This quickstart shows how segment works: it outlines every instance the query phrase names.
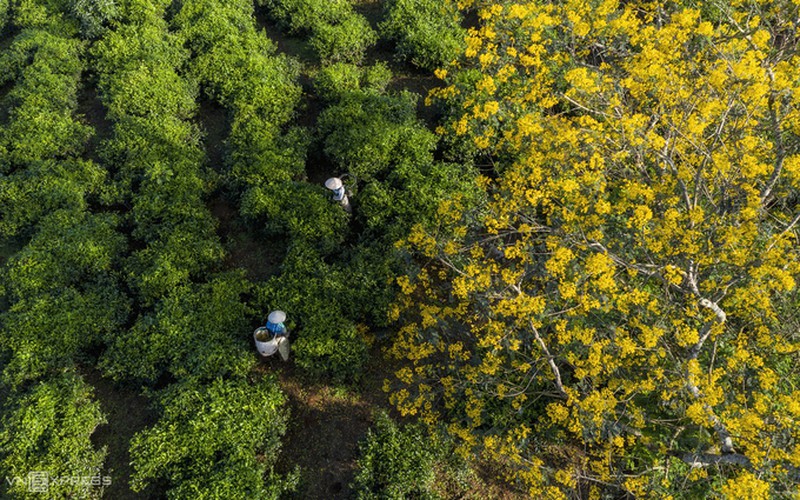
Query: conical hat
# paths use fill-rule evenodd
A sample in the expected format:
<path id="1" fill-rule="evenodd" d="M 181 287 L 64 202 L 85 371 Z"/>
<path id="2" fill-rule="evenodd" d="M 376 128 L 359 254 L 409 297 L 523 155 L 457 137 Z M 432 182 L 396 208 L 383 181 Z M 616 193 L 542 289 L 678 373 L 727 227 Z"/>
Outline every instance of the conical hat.
<path id="1" fill-rule="evenodd" d="M 326 188 L 330 189 L 331 190 L 336 190 L 342 187 L 342 182 L 339 178 L 335 177 L 333 177 L 326 180 L 325 183 Z"/>
<path id="2" fill-rule="evenodd" d="M 268 321 L 271 323 L 275 324 L 282 323 L 286 318 L 286 313 L 282 311 L 278 310 L 271 312 L 268 317 Z"/>

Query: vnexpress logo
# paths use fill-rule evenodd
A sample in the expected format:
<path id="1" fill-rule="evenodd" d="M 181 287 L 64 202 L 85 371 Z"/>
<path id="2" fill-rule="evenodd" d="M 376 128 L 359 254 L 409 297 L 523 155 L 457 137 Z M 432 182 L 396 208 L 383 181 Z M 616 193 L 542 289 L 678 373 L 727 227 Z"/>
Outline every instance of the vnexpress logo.
<path id="1" fill-rule="evenodd" d="M 65 485 L 75 486 L 81 488 L 85 488 L 107 486 L 111 485 L 111 476 L 105 476 L 96 475 L 86 476 L 52 476 L 46 471 L 30 471 L 26 477 L 13 476 L 5 478 L 9 486 L 24 485 L 28 492 L 35 493 L 48 493 L 51 487 L 57 487 Z"/>

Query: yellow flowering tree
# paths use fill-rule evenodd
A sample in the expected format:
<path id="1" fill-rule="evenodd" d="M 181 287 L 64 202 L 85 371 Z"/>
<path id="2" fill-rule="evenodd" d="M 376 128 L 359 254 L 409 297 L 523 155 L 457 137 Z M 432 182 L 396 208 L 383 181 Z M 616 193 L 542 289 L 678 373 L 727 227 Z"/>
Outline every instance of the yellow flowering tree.
<path id="1" fill-rule="evenodd" d="M 797 290 L 800 153 L 800 74 L 796 30 L 798 2 L 786 1 L 680 3 L 565 0 L 548 3 L 462 2 L 461 8 L 476 8 L 481 23 L 468 34 L 464 62 L 436 73 L 446 84 L 430 96 L 446 103 L 452 113 L 439 131 L 494 161 L 493 177 L 476 179 L 491 200 L 476 211 L 451 198 L 441 203 L 438 227 L 417 227 L 398 245 L 418 255 L 419 272 L 400 281 L 401 296 L 391 314 L 404 323 L 390 353 L 408 362 L 397 374 L 392 399 L 402 413 L 418 415 L 429 423 L 444 421 L 465 454 L 478 452 L 506 464 L 510 478 L 524 485 L 532 496 L 614 495 L 696 497 L 701 495 L 765 497 L 795 492 L 800 475 L 800 396 L 796 367 L 800 343 Z"/>

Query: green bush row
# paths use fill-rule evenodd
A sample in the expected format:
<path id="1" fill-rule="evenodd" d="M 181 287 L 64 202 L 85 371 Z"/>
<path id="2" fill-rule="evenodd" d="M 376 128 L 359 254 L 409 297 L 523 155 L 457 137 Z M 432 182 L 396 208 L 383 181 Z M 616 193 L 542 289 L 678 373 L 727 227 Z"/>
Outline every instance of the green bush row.
<path id="1" fill-rule="evenodd" d="M 257 290 L 259 304 L 278 305 L 293 314 L 296 333 L 292 334 L 292 346 L 297 364 L 314 376 L 338 382 L 350 382 L 358 378 L 367 355 L 367 345 L 351 318 L 346 312 L 348 302 L 353 299 L 353 292 L 360 284 L 347 275 L 344 268 L 326 263 L 322 254 L 307 241 L 295 238 L 281 267 L 281 273 L 263 283 Z"/>
<path id="2" fill-rule="evenodd" d="M 125 247 L 125 241 L 117 232 L 118 218 L 108 215 L 93 215 L 88 212 L 88 203 L 102 192 L 106 176 L 100 166 L 82 157 L 91 130 L 76 113 L 80 76 L 85 67 L 83 43 L 76 39 L 77 32 L 60 19 L 67 14 L 56 6 L 49 10 L 20 2 L 13 14 L 16 24 L 29 8 L 37 11 L 41 22 L 35 27 L 22 28 L 0 58 L 0 74 L 14 84 L 5 100 L 10 109 L 7 126 L 0 128 L 0 225 L 0 236 L 27 243 L 0 269 L 0 298 L 7 306 L 0 314 L 0 341 L 7 354 L 1 381 L 13 389 L 72 365 L 74 356 L 95 344 L 126 321 L 129 303 L 119 290 L 114 268 Z"/>
<path id="3" fill-rule="evenodd" d="M 365 229 L 360 238 L 366 246 L 378 241 L 389 250 L 394 242 L 403 237 L 414 224 L 434 222 L 440 201 L 456 195 L 462 196 L 465 203 L 475 202 L 478 192 L 472 181 L 473 175 L 468 167 L 437 161 L 433 157 L 438 143 L 436 136 L 416 117 L 417 96 L 409 92 L 388 92 L 370 83 L 370 77 L 376 70 L 351 67 L 346 72 L 344 67 L 336 73 L 321 71 L 317 81 L 319 87 L 329 89 L 334 77 L 349 79 L 352 90 L 339 92 L 338 96 L 321 114 L 318 121 L 318 131 L 326 154 L 339 170 L 357 178 L 359 182 L 358 207 L 357 215 Z M 354 88 L 354 81 L 363 81 L 360 88 Z M 355 75 L 362 72 L 361 80 L 356 80 Z"/>
<path id="4" fill-rule="evenodd" d="M 385 3 L 385 19 L 379 26 L 380 35 L 396 42 L 398 56 L 421 68 L 432 71 L 447 65 L 451 62 L 458 59 L 466 47 L 465 41 L 466 30 L 461 27 L 462 16 L 454 1 L 428 0 L 391 0 Z"/>
<path id="5" fill-rule="evenodd" d="M 0 495 L 4 498 L 32 499 L 49 498 L 74 498 L 91 499 L 100 498 L 104 479 L 101 470 L 106 454 L 106 449 L 95 450 L 90 438 L 96 427 L 106 422 L 98 403 L 93 397 L 93 389 L 73 370 L 65 370 L 5 399 L 0 427 L 0 471 L 5 479 L 0 486 Z M 88 478 L 85 483 L 73 478 Z M 45 487 L 45 493 L 36 487 Z"/>
<path id="6" fill-rule="evenodd" d="M 343 210 L 331 202 L 325 188 L 304 182 L 305 149 L 308 133 L 299 128 L 283 133 L 285 125 L 292 117 L 300 97 L 296 66 L 291 60 L 274 54 L 274 45 L 253 27 L 252 4 L 244 2 L 220 3 L 210 0 L 187 0 L 182 3 L 173 21 L 192 49 L 191 71 L 210 96 L 228 109 L 231 126 L 227 142 L 228 177 L 231 187 L 240 197 L 240 211 L 247 221 L 260 227 L 263 237 L 285 239 L 294 249 L 283 264 L 281 276 L 269 282 L 270 292 L 258 303 L 263 309 L 280 308 L 288 312 L 293 323 L 293 352 L 298 364 L 315 375 L 346 379 L 360 370 L 366 348 L 353 323 L 343 318 L 333 333 L 323 317 L 340 315 L 340 310 L 332 298 L 334 290 L 321 284 L 328 270 L 323 256 L 335 251 L 342 245 L 347 228 L 347 216 Z"/>
<path id="7" fill-rule="evenodd" d="M 406 271 L 406 263 L 394 246 L 395 242 L 405 236 L 413 225 L 434 223 L 441 200 L 460 197 L 466 206 L 477 201 L 478 191 L 471 180 L 472 173 L 469 168 L 435 160 L 436 138 L 416 116 L 417 96 L 407 92 L 391 92 L 384 90 L 391 75 L 383 65 L 361 68 L 351 65 L 339 64 L 324 69 L 318 74 L 315 84 L 329 105 L 319 116 L 317 132 L 323 151 L 340 175 L 347 174 L 350 187 L 357 191 L 351 200 L 355 225 L 361 231 L 350 236 L 348 250 L 337 264 L 338 274 L 347 285 L 342 300 L 342 313 L 353 321 L 380 326 L 387 324 L 387 309 L 393 299 L 395 278 Z"/>
<path id="8" fill-rule="evenodd" d="M 129 218 L 133 226 L 133 236 L 145 245 L 126 261 L 126 271 L 131 287 L 136 290 L 143 305 L 152 304 L 194 277 L 200 277 L 224 257 L 215 230 L 215 222 L 204 201 L 211 187 L 210 177 L 204 169 L 199 130 L 191 120 L 196 110 L 197 85 L 179 73 L 188 56 L 179 37 L 168 32 L 166 23 L 159 19 L 148 24 L 127 24 L 107 33 L 93 48 L 98 74 L 101 100 L 108 109 L 108 116 L 113 122 L 113 135 L 103 146 L 103 158 L 115 173 L 117 201 L 130 207 Z"/>
<path id="9" fill-rule="evenodd" d="M 358 468 L 352 486 L 358 500 L 399 500 L 409 498 L 427 499 L 452 498 L 462 498 L 467 494 L 472 473 L 464 460 L 454 453 L 453 442 L 438 434 L 432 434 L 420 424 L 398 424 L 382 410 L 375 416 L 375 423 L 359 446 Z"/>
<path id="10" fill-rule="evenodd" d="M 14 387 L 72 365 L 75 356 L 89 347 L 101 344 L 106 337 L 117 334 L 128 317 L 130 302 L 122 292 L 115 268 L 126 247 L 126 240 L 117 232 L 118 218 L 112 215 L 58 210 L 42 220 L 35 235 L 27 245 L 10 258 L 0 273 L 0 280 L 4 283 L 2 293 L 11 306 L 0 314 L 0 343 L 13 353 L 1 372 L 3 382 Z"/>
<path id="11" fill-rule="evenodd" d="M 162 415 L 157 424 L 139 433 L 133 438 L 130 451 L 133 468 L 132 490 L 140 492 L 153 482 L 166 483 L 167 498 L 185 499 L 276 499 L 292 483 L 275 475 L 273 471 L 281 445 L 280 439 L 286 429 L 285 398 L 280 391 L 274 378 L 267 378 L 252 385 L 243 379 L 229 380 L 219 379 L 207 384 L 199 385 L 190 380 L 172 385 L 157 396 Z"/>
<path id="12" fill-rule="evenodd" d="M 191 73 L 204 89 L 207 95 L 229 110 L 230 133 L 227 139 L 226 161 L 231 180 L 240 187 L 287 181 L 302 175 L 306 143 L 298 133 L 283 134 L 285 126 L 293 117 L 301 96 L 301 88 L 296 82 L 299 67 L 291 60 L 275 54 L 275 46 L 264 34 L 255 30 L 252 3 L 240 1 L 222 3 L 212 0 L 187 0 L 182 3 L 172 23 L 178 28 L 192 50 L 192 59 L 189 65 Z"/>
<path id="13" fill-rule="evenodd" d="M 85 65 L 81 59 L 84 48 L 80 41 L 62 36 L 41 28 L 30 28 L 22 31 L 14 37 L 10 47 L 0 57 L 0 80 L 14 83 L 3 103 L 9 110 L 7 123 L 0 130 L 0 236 L 11 237 L 32 229 L 37 221 L 48 213 L 61 208 L 68 208 L 79 211 L 86 208 L 87 196 L 99 191 L 104 179 L 104 172 L 94 163 L 80 158 L 92 131 L 75 115 L 80 75 Z"/>
<path id="14" fill-rule="evenodd" d="M 367 49 L 377 41 L 377 35 L 364 17 L 354 11 L 348 0 L 257 0 L 258 4 L 266 7 L 271 16 L 291 34 L 308 34 L 309 44 L 324 64 L 339 62 L 358 63 L 363 59 Z"/>
<path id="15" fill-rule="evenodd" d="M 91 131 L 76 114 L 80 75 L 84 68 L 85 45 L 75 38 L 78 26 L 70 20 L 67 2 L 37 2 L 21 0 L 10 11 L 8 2 L 0 2 L 0 30 L 8 20 L 15 35 L 0 57 L 0 81 L 12 85 L 2 104 L 10 112 L 0 131 L 0 237 L 5 247 L 26 243 L 5 262 L 0 274 L 0 439 L 0 498 L 39 498 L 43 495 L 30 487 L 47 477 L 95 477 L 97 481 L 106 451 L 94 448 L 89 436 L 105 420 L 90 388 L 76 372 L 73 359 L 126 320 L 129 304 L 120 291 L 112 270 L 126 242 L 117 231 L 117 217 L 87 212 L 88 202 L 100 192 L 106 175 L 98 165 L 81 158 Z M 53 498 L 98 498 L 102 490 L 88 483 L 62 481 L 50 483 L 47 494 Z"/>
<path id="16" fill-rule="evenodd" d="M 119 26 L 105 33 L 95 46 L 101 95 L 114 125 L 114 136 L 104 145 L 104 159 L 115 168 L 119 201 L 127 205 L 132 238 L 145 245 L 126 260 L 125 271 L 137 294 L 139 314 L 130 330 L 107 339 L 108 348 L 100 360 L 100 368 L 114 379 L 139 381 L 150 385 L 169 377 L 177 381 L 154 395 L 162 412 L 158 423 L 136 435 L 131 444 L 134 491 L 146 490 L 172 498 L 274 498 L 291 483 L 271 472 L 285 427 L 284 399 L 272 378 L 253 385 L 248 381 L 255 357 L 250 347 L 250 310 L 243 298 L 250 286 L 241 273 L 215 274 L 223 254 L 205 198 L 212 187 L 213 176 L 205 169 L 200 130 L 194 123 L 200 89 L 236 110 L 230 142 L 248 146 L 254 170 L 275 168 L 260 156 L 273 149 L 280 126 L 259 127 L 274 113 L 288 119 L 284 106 L 300 94 L 284 91 L 286 63 L 272 61 L 270 44 L 263 45 L 250 24 L 240 18 L 250 12 L 243 2 L 196 1 L 171 4 L 176 31 L 170 32 L 162 18 L 165 4 L 131 0 Z M 135 16 L 130 7 L 134 4 L 161 15 Z"/>

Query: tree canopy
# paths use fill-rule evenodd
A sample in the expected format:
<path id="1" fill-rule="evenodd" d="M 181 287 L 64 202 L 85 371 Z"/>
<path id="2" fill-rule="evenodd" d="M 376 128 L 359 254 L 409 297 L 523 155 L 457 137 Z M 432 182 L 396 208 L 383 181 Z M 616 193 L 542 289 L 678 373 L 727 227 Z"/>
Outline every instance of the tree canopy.
<path id="1" fill-rule="evenodd" d="M 635 496 L 778 495 L 790 493 L 798 479 L 797 333 L 798 221 L 798 59 L 793 24 L 799 6 L 791 2 L 680 4 L 565 1 L 548 3 L 479 2 L 480 26 L 469 31 L 465 62 L 437 72 L 447 85 L 431 93 L 453 110 L 440 133 L 467 144 L 477 159 L 492 159 L 496 175 L 476 181 L 492 198 L 477 208 L 449 199 L 440 204 L 440 227 L 414 227 L 403 245 L 425 259 L 411 278 L 397 279 L 404 293 L 393 315 L 409 317 L 393 348 L 395 355 L 410 361 L 395 377 L 404 388 L 392 396 L 401 411 L 432 422 L 444 416 L 450 432 L 462 440 L 464 453 L 478 449 L 508 464 L 511 475 L 528 485 L 532 496 L 558 496 L 588 488 L 592 495 L 626 492 Z"/>

